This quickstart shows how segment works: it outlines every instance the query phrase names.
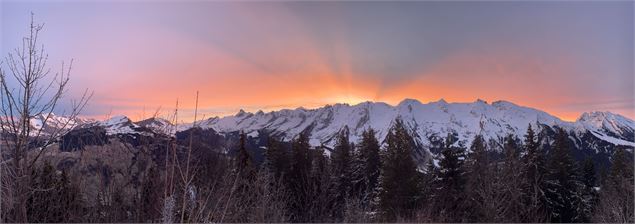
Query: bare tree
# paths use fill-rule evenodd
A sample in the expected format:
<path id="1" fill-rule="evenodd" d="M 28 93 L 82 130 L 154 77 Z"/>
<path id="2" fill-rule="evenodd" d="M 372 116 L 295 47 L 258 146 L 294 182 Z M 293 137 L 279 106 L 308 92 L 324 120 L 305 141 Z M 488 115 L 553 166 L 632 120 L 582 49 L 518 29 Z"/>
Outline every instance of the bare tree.
<path id="1" fill-rule="evenodd" d="M 181 214 L 180 221 L 182 224 L 185 220 L 186 200 L 188 195 L 188 191 L 191 191 L 190 186 L 192 182 L 194 177 L 191 173 L 195 173 L 190 170 L 190 165 L 192 149 L 193 145 L 193 135 L 194 134 L 190 133 L 189 146 L 188 145 L 187 157 L 185 163 L 185 169 L 184 171 L 181 164 L 177 165 L 181 179 L 183 187 L 182 201 L 181 206 Z M 197 90 L 196 94 L 196 98 L 194 116 L 194 120 L 192 125 L 192 129 L 196 127 L 198 108 L 198 102 L 199 94 Z"/>
<path id="2" fill-rule="evenodd" d="M 613 183 L 603 186 L 599 202 L 592 218 L 592 222 L 605 223 L 632 223 L 635 219 L 635 213 L 633 208 L 634 198 L 634 189 L 632 180 L 615 180 Z"/>
<path id="3" fill-rule="evenodd" d="M 165 160 L 165 172 L 164 195 L 164 202 L 162 214 L 162 222 L 167 223 L 173 222 L 173 212 L 175 203 L 173 195 L 174 193 L 173 181 L 174 173 L 174 165 L 176 157 L 176 137 L 170 140 L 166 149 Z M 170 127 L 166 127 L 166 133 L 173 134 L 176 136 L 176 132 L 178 131 L 178 98 L 176 104 L 172 118 L 173 125 Z"/>
<path id="4" fill-rule="evenodd" d="M 38 36 L 44 25 L 35 23 L 31 14 L 30 33 L 23 39 L 21 47 L 15 49 L 7 55 L 1 65 L 6 65 L 9 70 L 4 70 L 0 65 L 0 91 L 1 97 L 0 111 L 1 145 L 2 165 L 2 189 L 11 192 L 3 195 L 11 195 L 11 202 L 4 203 L 8 199 L 3 197 L 3 204 L 11 206 L 0 210 L 10 210 L 13 216 L 3 218 L 15 222 L 27 222 L 27 214 L 26 205 L 29 192 L 29 180 L 30 170 L 47 148 L 74 125 L 77 117 L 92 95 L 85 91 L 79 100 L 72 101 L 69 111 L 64 111 L 68 119 L 64 120 L 45 132 L 44 127 L 52 118 L 52 112 L 59 110 L 59 103 L 66 92 L 72 66 L 72 62 L 67 66 L 62 62 L 61 72 L 51 73 L 51 69 L 47 67 L 48 56 L 38 41 Z M 34 117 L 43 117 L 40 128 L 33 126 L 31 122 Z"/>

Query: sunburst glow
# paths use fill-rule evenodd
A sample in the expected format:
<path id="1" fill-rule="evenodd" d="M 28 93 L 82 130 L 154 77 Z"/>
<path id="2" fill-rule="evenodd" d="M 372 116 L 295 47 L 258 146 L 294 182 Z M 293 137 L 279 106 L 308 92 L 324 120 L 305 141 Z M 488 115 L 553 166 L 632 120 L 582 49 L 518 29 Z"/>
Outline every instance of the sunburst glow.
<path id="1" fill-rule="evenodd" d="M 506 4 L 474 3 L 439 4 L 434 2 L 411 2 L 362 4 L 335 2 L 317 4 L 293 2 L 241 3 L 196 1 L 183 3 L 171 2 L 49 2 L 41 4 L 2 2 L 2 46 L 18 46 L 32 10 L 36 19 L 46 22 L 45 35 L 41 37 L 53 57 L 51 63 L 70 58 L 76 58 L 71 85 L 76 86 L 67 96 L 76 97 L 85 87 L 96 93 L 84 114 L 101 118 L 108 114 L 127 114 L 136 120 L 144 117 L 143 108 L 149 111 L 161 107 L 166 115 L 179 99 L 184 120 L 192 120 L 195 91 L 201 92 L 199 106 L 207 116 L 234 114 L 241 108 L 251 111 L 301 107 L 317 107 L 338 102 L 353 104 L 370 100 L 394 104 L 407 97 L 426 102 L 443 98 L 450 102 L 471 102 L 478 98 L 489 101 L 506 100 L 541 109 L 568 120 L 576 119 L 584 111 L 607 110 L 634 117 L 633 52 L 633 27 L 629 25 L 633 12 L 629 2 L 600 3 L 596 2 L 579 2 L 567 4 L 556 2 Z M 11 49 L 2 47 L 3 54 Z"/>

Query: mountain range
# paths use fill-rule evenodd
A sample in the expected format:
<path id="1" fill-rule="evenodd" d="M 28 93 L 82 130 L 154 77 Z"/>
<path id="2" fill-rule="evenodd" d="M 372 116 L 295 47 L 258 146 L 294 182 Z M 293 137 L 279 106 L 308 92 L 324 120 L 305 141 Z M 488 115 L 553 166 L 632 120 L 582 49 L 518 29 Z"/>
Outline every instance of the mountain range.
<path id="1" fill-rule="evenodd" d="M 417 157 L 422 160 L 438 153 L 434 150 L 439 146 L 441 139 L 449 135 L 456 137 L 455 145 L 468 146 L 475 136 L 479 134 L 489 141 L 491 150 L 497 152 L 502 151 L 501 143 L 505 137 L 511 134 L 521 139 L 530 125 L 539 133 L 540 141 L 547 146 L 553 139 L 556 127 L 563 128 L 568 134 L 576 153 L 576 157 L 599 156 L 602 161 L 606 162 L 616 147 L 623 147 L 632 153 L 635 146 L 635 122 L 623 116 L 609 112 L 585 112 L 574 122 L 564 121 L 541 110 L 517 105 L 506 101 L 499 101 L 488 103 L 482 100 L 466 103 L 448 103 L 442 99 L 435 102 L 424 103 L 411 99 L 406 99 L 394 106 L 380 102 L 366 102 L 354 105 L 344 104 L 327 105 L 316 109 L 285 109 L 266 113 L 261 111 L 252 113 L 241 110 L 236 115 L 221 117 L 215 117 L 189 124 L 178 124 L 178 131 L 184 131 L 196 125 L 204 130 L 212 130 L 220 135 L 225 135 L 229 133 L 243 132 L 253 139 L 258 139 L 263 132 L 278 137 L 284 141 L 289 141 L 302 132 L 310 133 L 310 144 L 314 146 L 324 146 L 328 151 L 335 143 L 335 136 L 342 130 L 348 131 L 351 142 L 358 142 L 363 131 L 369 128 L 375 129 L 378 140 L 382 143 L 396 118 L 402 119 L 415 139 L 418 148 Z M 103 121 L 80 119 L 72 121 L 74 130 L 96 126 L 103 127 L 108 135 L 136 134 L 147 135 L 158 134 L 173 135 L 175 127 L 168 121 L 160 118 L 152 118 L 135 122 L 124 116 L 116 116 Z M 31 123 L 37 128 L 51 129 L 66 118 L 53 116 L 46 125 L 36 117 Z"/>

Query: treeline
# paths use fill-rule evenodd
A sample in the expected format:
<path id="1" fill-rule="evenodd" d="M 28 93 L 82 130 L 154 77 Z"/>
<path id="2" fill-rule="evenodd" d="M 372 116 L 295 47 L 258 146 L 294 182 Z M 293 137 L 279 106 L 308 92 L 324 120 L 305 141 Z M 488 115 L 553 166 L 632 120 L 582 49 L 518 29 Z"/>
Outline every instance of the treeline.
<path id="1" fill-rule="evenodd" d="M 634 222 L 633 162 L 629 153 L 620 148 L 613 153 L 610 169 L 600 173 L 590 158 L 579 164 L 571 155 L 571 146 L 565 131 L 559 129 L 553 142 L 546 147 L 542 146 L 530 125 L 522 141 L 511 135 L 502 142 L 503 156 L 494 156 L 482 136 L 477 136 L 468 148 L 461 147 L 452 135 L 448 135 L 441 147 L 439 157 L 428 159 L 428 164 L 420 167 L 413 157 L 416 143 L 402 121 L 396 120 L 386 138 L 382 148 L 372 128 L 363 132 L 360 142 L 350 143 L 346 128 L 338 134 L 336 144 L 328 157 L 324 147 L 311 147 L 308 134 L 302 133 L 288 145 L 271 136 L 264 151 L 264 162 L 257 164 L 246 147 L 246 136 L 241 134 L 237 154 L 231 157 L 206 151 L 202 148 L 194 149 L 189 174 L 183 175 L 185 164 L 182 157 L 171 166 L 154 165 L 147 170 L 138 185 L 130 188 L 121 185 L 111 184 L 101 189 L 97 199 L 86 198 L 79 183 L 46 163 L 32 172 L 32 193 L 28 201 L 29 222 Z"/>

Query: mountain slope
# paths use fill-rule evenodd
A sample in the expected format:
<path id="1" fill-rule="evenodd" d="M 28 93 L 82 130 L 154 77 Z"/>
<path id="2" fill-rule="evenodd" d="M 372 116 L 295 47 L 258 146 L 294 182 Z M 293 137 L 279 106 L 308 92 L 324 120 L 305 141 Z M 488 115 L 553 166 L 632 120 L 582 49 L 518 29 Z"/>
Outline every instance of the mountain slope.
<path id="1" fill-rule="evenodd" d="M 92 123 L 96 121 L 90 119 L 86 119 L 78 117 L 72 118 L 73 119 L 63 116 L 57 115 L 53 113 L 44 113 L 35 116 L 30 119 L 31 131 L 30 135 L 37 135 L 38 133 L 44 135 L 59 134 L 65 130 L 71 129 L 82 125 Z"/>
<path id="2" fill-rule="evenodd" d="M 171 122 L 165 119 L 156 117 L 152 117 L 154 118 L 150 118 L 136 122 L 133 124 L 143 127 L 147 128 L 155 132 L 155 133 L 168 134 L 174 134 L 174 127 L 171 123 Z"/>
<path id="3" fill-rule="evenodd" d="M 530 123 L 537 132 L 541 142 L 547 150 L 554 139 L 556 128 L 562 128 L 568 132 L 574 155 L 578 160 L 590 156 L 602 164 L 607 164 L 614 150 L 620 147 L 632 152 L 635 147 L 635 122 L 623 116 L 606 112 L 595 112 L 585 113 L 575 122 L 564 121 L 543 111 L 518 105 L 505 101 L 497 101 L 490 104 L 481 100 L 468 103 L 449 103 L 441 100 L 424 104 L 416 100 L 407 99 L 394 106 L 379 102 L 366 102 L 355 105 L 341 104 L 329 105 L 314 109 L 297 108 L 268 112 L 249 113 L 242 110 L 234 116 L 216 117 L 197 122 L 196 126 L 202 128 L 203 132 L 216 138 L 215 142 L 225 142 L 229 144 L 216 146 L 221 152 L 230 152 L 229 145 L 237 140 L 239 132 L 245 132 L 256 149 L 266 146 L 266 137 L 261 133 L 267 133 L 288 142 L 302 132 L 310 133 L 310 144 L 314 146 L 325 146 L 327 150 L 335 144 L 335 135 L 343 129 L 347 127 L 352 142 L 358 142 L 363 131 L 369 128 L 373 128 L 379 141 L 383 142 L 395 119 L 400 118 L 415 138 L 416 144 L 415 157 L 421 162 L 436 158 L 441 140 L 450 134 L 459 139 L 454 144 L 468 147 L 476 135 L 481 134 L 488 142 L 491 150 L 500 152 L 503 139 L 510 134 L 522 139 Z M 117 136 L 137 143 L 140 138 L 151 138 L 163 136 L 174 136 L 174 126 L 167 120 L 154 118 L 135 122 L 124 116 L 115 116 L 105 121 L 84 123 L 74 129 L 99 127 L 103 129 L 107 136 Z M 178 128 L 180 133 L 191 128 L 194 124 L 179 124 Z"/>
<path id="4" fill-rule="evenodd" d="M 634 141 L 635 143 L 635 123 L 634 121 L 617 114 L 613 114 L 609 112 L 591 112 L 589 113 L 585 113 L 579 118 L 577 120 L 574 125 L 577 131 L 589 131 L 595 136 L 609 142 L 620 145 L 626 145 L 635 146 Z"/>
<path id="5" fill-rule="evenodd" d="M 450 132 L 457 134 L 461 144 L 468 145 L 476 135 L 480 133 L 487 139 L 501 139 L 510 134 L 522 137 L 530 123 L 536 128 L 545 125 L 549 127 L 561 127 L 571 132 L 583 133 L 589 131 L 600 138 L 616 145 L 635 146 L 633 135 L 635 128 L 635 122 L 622 116 L 604 112 L 585 113 L 577 122 L 567 122 L 540 110 L 521 106 L 505 101 L 499 101 L 489 104 L 481 100 L 470 103 L 448 103 L 443 100 L 423 104 L 416 100 L 407 99 L 394 106 L 383 103 L 366 102 L 355 105 L 342 104 L 328 105 L 324 107 L 310 110 L 300 108 L 293 110 L 283 110 L 266 113 L 260 112 L 254 114 L 242 111 L 233 116 L 211 118 L 198 123 L 202 128 L 211 128 L 220 132 L 243 131 L 251 136 L 257 136 L 259 130 L 267 130 L 288 140 L 294 137 L 304 130 L 309 131 L 311 135 L 311 144 L 331 146 L 334 144 L 333 137 L 338 131 L 347 126 L 351 134 L 351 141 L 357 142 L 364 129 L 371 128 L 376 129 L 378 139 L 382 142 L 395 118 L 401 118 L 416 136 L 419 143 L 424 145 L 429 144 L 431 139 L 447 136 Z"/>

